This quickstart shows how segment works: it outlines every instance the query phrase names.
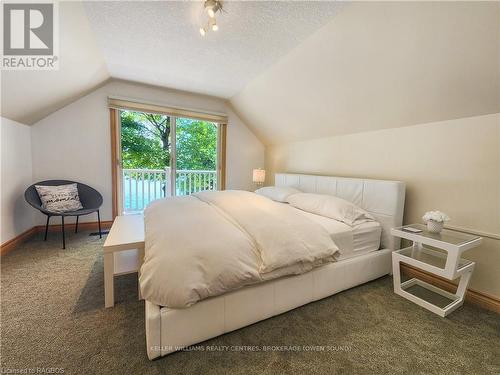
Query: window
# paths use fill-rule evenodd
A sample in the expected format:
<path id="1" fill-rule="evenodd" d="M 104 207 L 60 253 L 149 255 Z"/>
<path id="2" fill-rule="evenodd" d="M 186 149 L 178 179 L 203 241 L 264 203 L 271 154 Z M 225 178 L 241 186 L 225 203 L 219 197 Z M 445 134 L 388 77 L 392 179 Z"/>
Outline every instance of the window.
<path id="1" fill-rule="evenodd" d="M 118 103 L 110 100 L 110 113 L 112 140 L 113 178 L 113 215 L 140 212 L 153 200 L 174 195 L 185 195 L 204 190 L 222 190 L 225 186 L 225 138 L 226 132 L 225 117 L 207 114 L 206 118 L 200 113 L 162 107 L 148 105 L 122 101 Z"/>

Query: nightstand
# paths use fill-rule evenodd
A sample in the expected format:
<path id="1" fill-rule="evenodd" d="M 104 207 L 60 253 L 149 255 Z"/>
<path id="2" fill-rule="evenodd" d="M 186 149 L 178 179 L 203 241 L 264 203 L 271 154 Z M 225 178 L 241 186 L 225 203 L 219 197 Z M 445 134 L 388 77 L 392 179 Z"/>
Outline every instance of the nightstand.
<path id="1" fill-rule="evenodd" d="M 414 242 L 411 246 L 392 252 L 394 289 L 395 293 L 437 314 L 443 318 L 463 304 L 465 293 L 473 271 L 475 263 L 471 261 L 461 258 L 463 252 L 479 245 L 483 241 L 480 237 L 445 229 L 440 233 L 432 233 L 428 231 L 425 225 L 414 224 L 391 229 L 391 235 Z M 401 280 L 400 263 L 404 263 L 432 274 L 451 280 L 460 279 L 456 293 L 450 293 L 417 278 L 411 278 L 403 282 Z M 409 227 L 421 230 L 418 234 L 404 229 Z"/>

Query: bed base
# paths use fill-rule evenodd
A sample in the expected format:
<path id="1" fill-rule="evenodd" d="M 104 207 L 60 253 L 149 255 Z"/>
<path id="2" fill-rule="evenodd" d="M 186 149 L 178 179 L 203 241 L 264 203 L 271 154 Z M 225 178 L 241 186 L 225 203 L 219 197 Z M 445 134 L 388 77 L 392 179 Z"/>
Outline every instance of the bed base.
<path id="1" fill-rule="evenodd" d="M 228 293 L 201 301 L 186 309 L 173 309 L 159 306 L 147 301 L 145 309 L 147 354 L 150 360 L 163 356 L 220 335 L 288 311 L 311 302 L 327 297 L 342 291 L 391 273 L 391 250 L 383 249 L 364 255 L 325 265 L 304 274 L 276 279 L 263 283 L 247 287 Z"/>

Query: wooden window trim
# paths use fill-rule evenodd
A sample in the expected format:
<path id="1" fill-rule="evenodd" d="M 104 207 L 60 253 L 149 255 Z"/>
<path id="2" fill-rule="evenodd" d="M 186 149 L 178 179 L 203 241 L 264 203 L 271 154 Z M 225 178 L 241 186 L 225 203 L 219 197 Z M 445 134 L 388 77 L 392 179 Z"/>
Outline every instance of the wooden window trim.
<path id="1" fill-rule="evenodd" d="M 118 217 L 118 194 L 118 176 L 119 154 L 118 139 L 119 135 L 118 126 L 118 112 L 115 108 L 110 108 L 110 125 L 111 147 L 111 160 L 112 182 L 112 219 L 114 220 L 117 215 Z"/>
<path id="2" fill-rule="evenodd" d="M 218 172 L 219 180 L 218 182 L 219 190 L 226 190 L 226 159 L 227 137 L 227 123 L 219 123 L 219 135 L 218 140 L 219 144 L 218 157 Z"/>
<path id="3" fill-rule="evenodd" d="M 218 113 L 199 112 L 195 110 L 183 108 L 165 106 L 161 105 L 144 103 L 137 101 L 128 100 L 109 97 L 108 100 L 108 107 L 120 110 L 128 110 L 141 112 L 156 113 L 179 118 L 187 118 L 206 121 L 220 123 L 227 123 L 227 115 Z"/>

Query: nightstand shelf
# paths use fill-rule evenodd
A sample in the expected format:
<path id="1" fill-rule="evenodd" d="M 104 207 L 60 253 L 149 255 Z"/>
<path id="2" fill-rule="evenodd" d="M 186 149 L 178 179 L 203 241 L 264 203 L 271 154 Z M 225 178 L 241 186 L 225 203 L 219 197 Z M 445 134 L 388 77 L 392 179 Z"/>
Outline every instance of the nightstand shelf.
<path id="1" fill-rule="evenodd" d="M 447 315 L 463 304 L 465 293 L 473 271 L 475 263 L 471 261 L 461 258 L 461 254 L 468 249 L 478 246 L 481 242 L 481 237 L 473 236 L 450 230 L 443 230 L 441 234 L 429 233 L 424 225 L 415 224 L 392 229 L 391 234 L 398 237 L 412 241 L 413 245 L 393 252 L 392 256 L 395 293 L 443 317 Z M 400 263 L 404 263 L 433 274 L 451 280 L 460 279 L 456 293 L 450 293 L 416 278 L 401 282 Z M 406 232 L 407 227 L 419 229 L 421 233 Z"/>
<path id="2" fill-rule="evenodd" d="M 448 279 L 453 280 L 468 270 L 472 266 L 473 268 L 473 262 L 459 257 L 456 264 L 455 260 L 446 253 L 437 251 L 423 246 L 419 249 L 412 246 L 396 251 L 396 252 L 402 256 L 403 262 L 412 266 L 432 272 L 434 274 Z M 452 259 L 451 264 L 454 266 L 447 269 L 446 268 L 447 259 Z M 455 264 L 457 265 L 455 269 Z"/>
<path id="3" fill-rule="evenodd" d="M 433 285 L 418 279 L 413 278 L 401 284 L 401 289 L 415 297 L 440 308 L 445 309 L 460 300 L 460 298 L 453 294 L 436 287 Z"/>

